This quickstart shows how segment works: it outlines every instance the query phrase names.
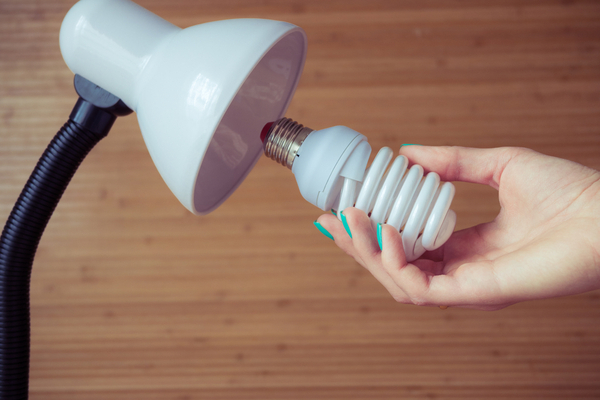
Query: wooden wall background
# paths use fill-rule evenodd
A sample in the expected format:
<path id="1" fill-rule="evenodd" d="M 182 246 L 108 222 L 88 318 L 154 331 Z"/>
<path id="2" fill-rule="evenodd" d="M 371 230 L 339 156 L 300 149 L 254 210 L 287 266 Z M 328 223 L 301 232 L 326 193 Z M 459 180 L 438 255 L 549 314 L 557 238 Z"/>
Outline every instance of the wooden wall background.
<path id="1" fill-rule="evenodd" d="M 32 281 L 31 399 L 516 399 L 600 399 L 600 293 L 524 303 L 494 313 L 397 305 L 377 282 L 311 225 L 320 212 L 300 197 L 290 172 L 263 158 L 235 195 L 213 214 L 197 218 L 186 211 L 164 185 L 145 148 L 134 115 L 118 120 L 110 135 L 87 158 L 58 207 L 38 250 Z M 424 1 L 360 0 L 139 0 L 143 6 L 182 27 L 213 20 L 237 17 L 259 17 L 289 21 L 305 28 L 310 43 L 305 72 L 287 115 L 317 129 L 342 123 L 366 134 L 376 149 L 386 144 L 397 149 L 402 143 L 451 144 L 479 147 L 524 146 L 600 169 L 600 5 L 599 1 L 507 0 Z M 40 154 L 69 114 L 75 102 L 71 73 L 62 61 L 58 43 L 60 22 L 74 0 L 0 0 L 0 219 L 4 221 Z M 494 190 L 461 183 L 455 205 L 461 228 L 492 219 L 499 209 Z"/>

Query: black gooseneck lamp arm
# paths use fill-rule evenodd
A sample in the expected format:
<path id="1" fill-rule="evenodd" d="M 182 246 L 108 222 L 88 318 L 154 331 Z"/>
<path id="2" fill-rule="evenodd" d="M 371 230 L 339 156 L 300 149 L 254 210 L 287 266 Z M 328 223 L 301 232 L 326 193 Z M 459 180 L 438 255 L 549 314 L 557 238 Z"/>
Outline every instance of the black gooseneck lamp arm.
<path id="1" fill-rule="evenodd" d="M 84 158 L 99 141 L 107 135 L 117 117 L 127 115 L 133 112 L 120 99 L 77 74 L 73 82 L 79 97 L 70 115 L 69 119 L 54 137 L 41 157 L 17 200 L 0 237 L 0 399 L 28 399 L 30 340 L 30 281 L 33 261 L 36 250 L 44 230 L 51 216 L 71 179 Z"/>

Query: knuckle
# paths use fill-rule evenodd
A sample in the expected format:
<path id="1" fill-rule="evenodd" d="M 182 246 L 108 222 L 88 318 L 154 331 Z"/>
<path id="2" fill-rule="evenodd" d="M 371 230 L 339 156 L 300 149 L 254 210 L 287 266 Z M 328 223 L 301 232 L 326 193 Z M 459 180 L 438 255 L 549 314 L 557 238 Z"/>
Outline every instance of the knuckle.
<path id="1" fill-rule="evenodd" d="M 419 306 L 424 306 L 431 305 L 431 302 L 430 302 L 423 298 L 419 296 L 412 296 L 410 297 L 412 304 Z"/>
<path id="2" fill-rule="evenodd" d="M 410 304 L 411 302 L 404 293 L 391 293 L 393 299 L 397 302 L 403 304 Z"/>

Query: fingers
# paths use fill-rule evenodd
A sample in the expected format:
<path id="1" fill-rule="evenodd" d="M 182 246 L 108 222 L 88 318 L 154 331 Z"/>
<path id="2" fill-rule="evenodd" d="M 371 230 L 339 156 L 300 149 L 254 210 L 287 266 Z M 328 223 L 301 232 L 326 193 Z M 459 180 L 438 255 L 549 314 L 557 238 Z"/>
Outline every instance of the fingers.
<path id="1" fill-rule="evenodd" d="M 422 306 L 447 306 L 488 310 L 494 310 L 502 308 L 508 305 L 501 295 L 493 263 L 485 260 L 462 263 L 455 268 L 448 268 L 448 261 L 437 261 L 433 259 L 419 259 L 411 263 L 406 263 L 401 239 L 393 227 L 384 224 L 382 231 L 382 266 L 395 285 L 399 287 L 406 295 L 410 303 Z"/>
<path id="2" fill-rule="evenodd" d="M 323 215 L 318 218 L 318 222 L 331 233 L 334 238 L 336 245 L 353 258 L 370 272 L 388 291 L 396 301 L 403 303 L 409 303 L 408 297 L 394 282 L 383 268 L 381 261 L 381 254 L 375 233 L 372 227 L 370 220 L 363 211 L 353 208 L 348 208 L 344 212 L 352 237 L 348 234 L 340 221 L 332 215 Z"/>
<path id="3" fill-rule="evenodd" d="M 428 260 L 420 260 L 414 263 L 407 263 L 402 242 L 401 235 L 391 225 L 382 225 L 381 235 L 382 247 L 381 257 L 383 269 L 392 280 L 406 295 L 412 304 L 421 305 L 439 305 L 431 297 L 429 290 L 431 278 L 441 271 L 442 265 L 441 263 Z M 420 266 L 416 266 L 417 262 Z"/>
<path id="4" fill-rule="evenodd" d="M 348 235 L 345 230 L 341 222 L 337 218 L 337 217 L 331 214 L 325 214 L 320 216 L 317 220 L 326 231 L 332 235 L 336 244 L 339 247 L 350 256 L 354 258 L 355 256 L 355 252 L 353 247 L 352 240 Z"/>
<path id="5" fill-rule="evenodd" d="M 380 262 L 380 251 L 375 233 L 371 221 L 364 212 L 355 208 L 348 208 L 343 212 L 352 237 L 357 239 L 352 241 L 354 248 L 361 259 L 366 263 L 375 263 Z"/>
<path id="6" fill-rule="evenodd" d="M 319 217 L 318 221 L 334 238 L 335 242 L 339 247 L 363 266 L 384 286 L 396 301 L 403 303 L 421 305 L 439 305 L 433 295 L 429 292 L 430 278 L 440 272 L 443 267 L 443 263 L 426 260 L 417 260 L 418 265 L 412 264 L 407 264 L 400 233 L 389 225 L 382 225 L 382 251 L 379 246 L 376 235 L 369 218 L 363 211 L 353 208 L 347 208 L 344 213 L 352 238 L 337 218 L 329 213 Z M 452 305 L 457 304 L 453 300 Z"/>
<path id="7" fill-rule="evenodd" d="M 379 269 L 385 273 L 388 283 L 387 287 L 393 287 L 393 291 L 388 288 L 396 300 L 403 303 L 432 306 L 445 305 L 457 305 L 456 298 L 456 292 L 453 293 L 453 299 L 445 296 L 440 292 L 431 290 L 431 279 L 439 277 L 443 270 L 443 263 L 430 260 L 418 260 L 413 263 L 407 263 L 400 233 L 393 227 L 389 225 L 381 225 L 381 250 L 379 254 Z M 364 250 L 357 246 L 357 250 L 359 254 Z M 444 289 L 448 294 L 453 291 Z M 365 257 L 367 265 L 370 259 Z M 398 298 L 395 294 L 401 294 Z M 367 266 L 371 271 L 372 267 Z"/>
<path id="8" fill-rule="evenodd" d="M 458 181 L 485 184 L 498 189 L 502 173 L 509 162 L 521 149 L 511 148 L 478 149 L 472 148 L 456 147 L 403 146 L 400 150 L 400 154 L 405 155 L 412 163 L 422 165 L 427 171 L 434 171 L 439 174 L 443 181 Z"/>
<path id="9" fill-rule="evenodd" d="M 354 208 L 347 208 L 344 213 L 352 238 L 347 232 L 342 223 L 335 216 L 328 214 L 320 216 L 318 221 L 334 238 L 336 244 L 363 266 L 384 286 L 396 301 L 403 303 L 432 306 L 447 306 L 483 309 L 499 309 L 509 304 L 505 302 L 501 302 L 493 266 L 488 262 L 466 263 L 449 272 L 444 270 L 445 262 L 431 259 L 420 259 L 407 264 L 400 233 L 391 226 L 383 224 L 381 234 L 382 251 L 380 249 L 375 232 L 367 215 L 363 212 Z"/>
<path id="10" fill-rule="evenodd" d="M 369 271 L 388 291 L 397 302 L 408 304 L 425 305 L 457 305 L 456 299 L 452 300 L 441 297 L 445 302 L 438 303 L 438 294 L 429 291 L 430 279 L 442 272 L 443 263 L 430 260 L 418 260 L 413 264 L 407 264 L 400 233 L 389 225 L 382 225 L 382 251 L 379 246 L 376 235 L 370 220 L 363 211 L 353 208 L 347 208 L 344 213 L 352 238 L 337 218 L 329 214 L 323 215 L 317 220 L 334 238 L 336 244 Z"/>

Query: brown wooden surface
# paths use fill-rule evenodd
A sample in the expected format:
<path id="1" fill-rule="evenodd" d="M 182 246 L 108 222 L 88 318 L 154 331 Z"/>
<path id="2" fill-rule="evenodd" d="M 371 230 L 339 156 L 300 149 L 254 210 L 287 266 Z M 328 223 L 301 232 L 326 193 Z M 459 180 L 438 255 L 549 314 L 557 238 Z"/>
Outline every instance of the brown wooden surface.
<path id="1" fill-rule="evenodd" d="M 188 213 L 168 190 L 149 159 L 134 115 L 121 119 L 80 168 L 50 222 L 37 254 L 32 281 L 32 342 L 30 391 L 32 399 L 585 399 L 600 398 L 600 293 L 525 303 L 492 313 L 454 309 L 421 308 L 397 304 L 369 274 L 318 233 L 312 224 L 320 212 L 300 197 L 291 172 L 264 158 L 232 198 L 211 215 L 199 218 Z M 447 1 L 321 0 L 273 1 L 251 0 L 140 0 L 141 5 L 183 27 L 212 20 L 236 17 L 261 17 L 288 21 L 304 27 L 310 40 L 306 68 L 288 115 L 316 129 L 343 123 L 367 135 L 375 149 L 387 145 L 397 149 L 402 143 L 451 144 L 479 147 L 524 146 L 600 169 L 600 3 L 596 1 Z M 74 0 L 0 0 L 0 219 L 4 221 L 41 152 L 68 116 L 75 101 L 71 75 L 61 58 L 58 42 L 60 22 Z M 454 205 L 461 229 L 493 218 L 499 207 L 493 189 L 461 184 Z"/>

